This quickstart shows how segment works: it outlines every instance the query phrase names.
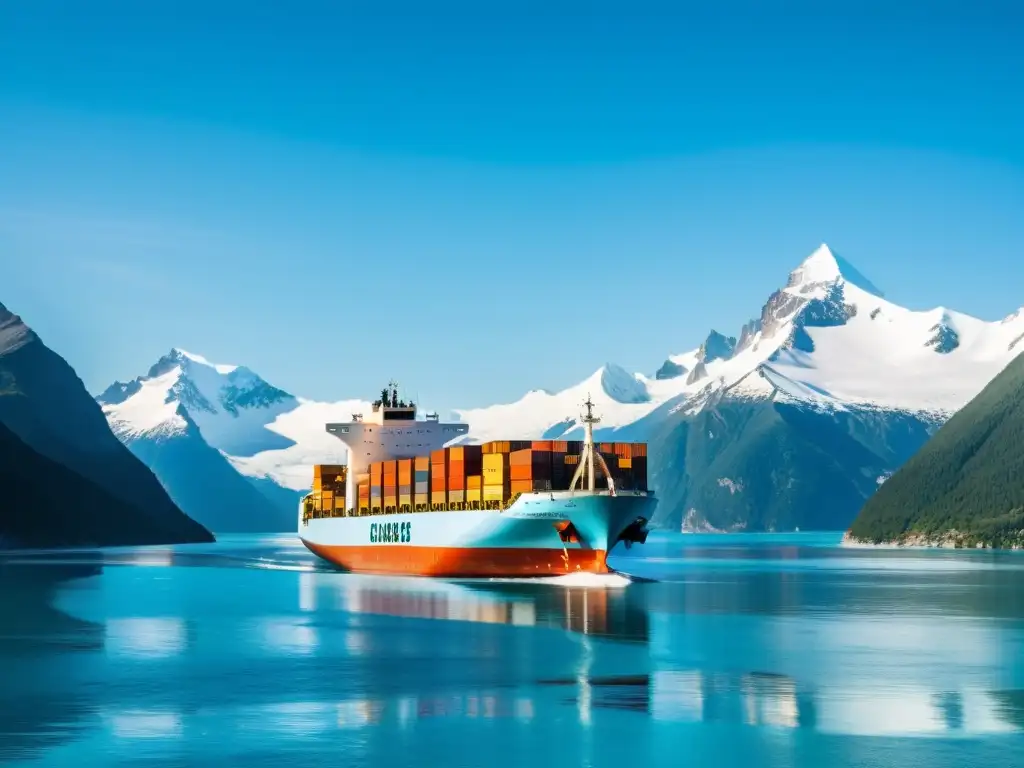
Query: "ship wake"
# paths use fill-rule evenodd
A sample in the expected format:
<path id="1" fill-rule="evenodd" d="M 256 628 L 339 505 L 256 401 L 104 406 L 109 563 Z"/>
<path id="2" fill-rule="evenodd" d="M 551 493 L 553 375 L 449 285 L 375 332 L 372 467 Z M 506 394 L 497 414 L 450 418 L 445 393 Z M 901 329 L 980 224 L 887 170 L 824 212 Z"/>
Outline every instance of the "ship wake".
<path id="1" fill-rule="evenodd" d="M 621 588 L 633 583 L 633 579 L 625 575 L 616 573 L 608 573 L 602 574 L 581 572 L 555 576 L 519 578 L 493 578 L 486 580 L 491 583 L 536 583 L 567 587 Z"/>

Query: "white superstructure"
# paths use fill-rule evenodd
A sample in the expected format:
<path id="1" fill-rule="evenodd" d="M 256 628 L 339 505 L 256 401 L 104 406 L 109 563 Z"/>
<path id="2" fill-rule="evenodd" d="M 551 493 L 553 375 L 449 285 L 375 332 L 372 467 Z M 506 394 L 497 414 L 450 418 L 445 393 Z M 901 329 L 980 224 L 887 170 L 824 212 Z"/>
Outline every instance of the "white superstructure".
<path id="1" fill-rule="evenodd" d="M 355 509 L 357 505 L 356 493 L 359 476 L 368 472 L 370 463 L 388 460 L 422 456 L 440 448 L 468 432 L 469 424 L 455 422 L 441 423 L 435 414 L 428 414 L 425 420 L 416 420 L 417 410 L 415 404 L 400 400 L 396 383 L 392 382 L 383 392 L 381 399 L 373 403 L 369 416 L 354 413 L 350 422 L 326 424 L 326 430 L 343 442 L 348 451 L 348 481 L 346 485 L 345 510 Z"/>

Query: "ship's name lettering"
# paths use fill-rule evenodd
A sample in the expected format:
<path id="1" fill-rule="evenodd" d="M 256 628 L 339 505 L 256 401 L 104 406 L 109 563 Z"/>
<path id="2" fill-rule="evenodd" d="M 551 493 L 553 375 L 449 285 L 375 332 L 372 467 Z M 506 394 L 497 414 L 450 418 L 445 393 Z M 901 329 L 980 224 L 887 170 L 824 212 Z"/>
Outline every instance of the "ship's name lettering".
<path id="1" fill-rule="evenodd" d="M 406 543 L 411 541 L 411 522 L 372 523 L 370 526 L 369 537 L 371 543 Z"/>

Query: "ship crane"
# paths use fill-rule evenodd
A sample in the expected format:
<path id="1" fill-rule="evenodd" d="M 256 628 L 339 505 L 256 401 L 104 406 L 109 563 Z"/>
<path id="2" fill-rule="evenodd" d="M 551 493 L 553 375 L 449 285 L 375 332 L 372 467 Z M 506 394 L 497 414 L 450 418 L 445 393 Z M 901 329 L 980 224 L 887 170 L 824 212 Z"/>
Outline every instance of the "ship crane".
<path id="1" fill-rule="evenodd" d="M 600 418 L 593 415 L 593 404 L 588 393 L 588 399 L 584 404 L 587 413 L 581 419 L 584 425 L 585 437 L 579 464 L 573 476 L 569 489 L 571 493 L 576 490 L 577 482 L 581 482 L 584 471 L 586 470 L 588 483 L 588 489 L 592 494 L 596 489 L 595 459 L 600 466 L 607 479 L 609 491 L 615 496 L 614 481 L 603 456 L 595 450 L 593 435 L 593 426 L 600 422 Z"/>

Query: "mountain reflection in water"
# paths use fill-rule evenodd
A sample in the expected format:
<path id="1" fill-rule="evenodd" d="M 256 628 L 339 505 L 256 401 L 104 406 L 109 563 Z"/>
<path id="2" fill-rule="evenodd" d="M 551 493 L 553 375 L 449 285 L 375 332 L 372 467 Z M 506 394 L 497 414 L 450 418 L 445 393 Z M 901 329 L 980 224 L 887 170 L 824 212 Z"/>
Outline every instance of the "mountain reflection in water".
<path id="1" fill-rule="evenodd" d="M 340 574 L 315 559 L 290 537 L 231 537 L 212 545 L 84 552 L 3 554 L 0 562 L 0 676 L 0 759 L 32 765 L 153 763 L 278 765 L 285 762 L 368 765 L 485 764 L 676 765 L 683 753 L 696 764 L 891 765 L 913 760 L 931 766 L 1024 765 L 1024 556 L 840 550 L 821 537 L 691 537 L 660 538 L 618 560 L 625 570 L 658 580 L 625 585 L 619 576 L 606 580 L 452 581 Z"/>

